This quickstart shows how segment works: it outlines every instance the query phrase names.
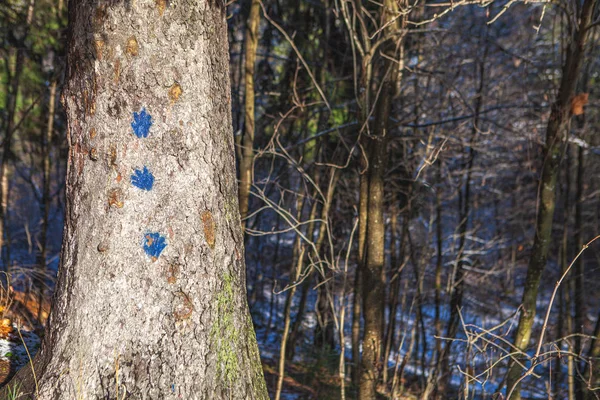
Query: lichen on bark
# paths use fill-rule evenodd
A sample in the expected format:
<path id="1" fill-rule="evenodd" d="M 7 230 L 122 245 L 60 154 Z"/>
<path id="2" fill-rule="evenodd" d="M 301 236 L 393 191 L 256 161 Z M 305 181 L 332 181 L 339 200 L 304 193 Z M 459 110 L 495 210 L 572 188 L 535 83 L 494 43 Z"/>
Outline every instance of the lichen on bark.
<path id="1" fill-rule="evenodd" d="M 235 313 L 233 285 L 233 277 L 229 274 L 225 274 L 222 281 L 223 287 L 216 296 L 216 306 L 217 315 L 213 324 L 210 335 L 213 347 L 214 345 L 217 356 L 217 370 L 220 378 L 230 385 L 238 378 L 239 372 L 239 367 L 237 361 L 236 356 L 241 334 L 239 330 L 234 324 L 234 313 Z"/>

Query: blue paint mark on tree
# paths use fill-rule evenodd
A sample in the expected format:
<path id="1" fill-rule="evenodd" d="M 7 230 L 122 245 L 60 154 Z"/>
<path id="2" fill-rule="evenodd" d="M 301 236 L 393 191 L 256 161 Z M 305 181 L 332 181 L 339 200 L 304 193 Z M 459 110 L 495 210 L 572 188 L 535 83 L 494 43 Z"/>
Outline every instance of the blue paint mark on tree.
<path id="1" fill-rule="evenodd" d="M 139 138 L 146 138 L 152 125 L 152 119 L 151 115 L 147 113 L 145 108 L 142 108 L 141 112 L 137 113 L 138 112 L 133 112 L 133 121 L 131 125 L 135 135 Z"/>
<path id="2" fill-rule="evenodd" d="M 143 190 L 149 191 L 152 189 L 154 181 L 154 177 L 150 171 L 144 165 L 143 170 L 136 169 L 131 177 L 131 184 Z"/>
<path id="3" fill-rule="evenodd" d="M 143 246 L 144 252 L 154 260 L 158 258 L 164 249 L 167 245 L 165 237 L 160 235 L 161 234 L 154 232 L 156 233 L 147 233 L 144 235 Z"/>

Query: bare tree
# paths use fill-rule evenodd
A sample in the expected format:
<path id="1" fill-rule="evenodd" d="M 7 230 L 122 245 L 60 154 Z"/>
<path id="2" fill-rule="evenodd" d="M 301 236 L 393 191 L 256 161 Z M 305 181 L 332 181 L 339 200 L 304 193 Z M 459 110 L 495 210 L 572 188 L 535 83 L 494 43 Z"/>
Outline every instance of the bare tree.
<path id="1" fill-rule="evenodd" d="M 245 90 L 244 136 L 243 134 L 240 167 L 239 199 L 242 222 L 245 226 L 245 219 L 248 213 L 249 201 L 249 195 L 252 183 L 252 174 L 254 158 L 255 116 L 255 77 L 254 79 L 256 55 L 258 44 L 258 30 L 260 22 L 260 4 L 259 0 L 251 0 L 250 11 L 247 22 L 245 42 L 245 69 L 244 67 Z"/>
<path id="2" fill-rule="evenodd" d="M 551 240 L 552 226 L 556 201 L 555 196 L 556 183 L 562 157 L 567 140 L 566 129 L 572 114 L 572 102 L 585 55 L 585 49 L 596 4 L 596 0 L 586 0 L 581 7 L 574 5 L 573 31 L 567 51 L 566 59 L 563 68 L 559 90 L 551 111 L 546 130 L 546 138 L 542 156 L 543 163 L 540 180 L 538 198 L 538 210 L 533 247 L 530 258 L 522 300 L 522 308 L 514 341 L 515 347 L 522 351 L 528 347 L 536 311 L 537 296 L 542 273 L 545 268 Z M 511 363 L 507 377 L 507 392 L 511 400 L 520 399 L 520 382 L 521 368 L 518 363 Z"/>

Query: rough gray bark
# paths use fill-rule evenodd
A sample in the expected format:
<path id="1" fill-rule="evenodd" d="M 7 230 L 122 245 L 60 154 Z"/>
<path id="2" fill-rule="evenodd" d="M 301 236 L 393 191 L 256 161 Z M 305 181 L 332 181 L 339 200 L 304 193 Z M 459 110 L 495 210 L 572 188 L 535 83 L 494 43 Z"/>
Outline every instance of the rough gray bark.
<path id="1" fill-rule="evenodd" d="M 268 399 L 253 328 L 246 301 L 244 253 L 238 204 L 231 125 L 227 40 L 224 6 L 209 0 L 135 0 L 76 0 L 70 2 L 70 43 L 68 59 L 68 81 L 63 97 L 69 124 L 69 155 L 67 179 L 67 206 L 61 263 L 54 303 L 43 345 L 34 362 L 37 389 L 30 368 L 24 368 L 15 378 L 28 393 L 37 393 L 36 399 L 95 399 L 99 398 L 166 399 Z"/>

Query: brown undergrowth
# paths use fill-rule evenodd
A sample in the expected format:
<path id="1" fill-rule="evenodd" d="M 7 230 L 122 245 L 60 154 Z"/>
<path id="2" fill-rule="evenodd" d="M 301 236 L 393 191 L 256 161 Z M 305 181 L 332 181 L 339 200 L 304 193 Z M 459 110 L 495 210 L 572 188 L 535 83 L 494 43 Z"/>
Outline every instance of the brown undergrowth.
<path id="1" fill-rule="evenodd" d="M 288 362 L 285 367 L 286 371 L 284 379 L 283 392 L 296 398 L 304 400 L 339 400 L 341 383 L 338 371 L 321 358 L 312 361 L 298 362 Z M 377 399 L 414 400 L 418 397 L 414 394 L 419 390 L 413 386 L 411 382 L 405 382 L 404 390 L 393 395 L 389 393 L 389 388 L 378 387 Z M 276 360 L 263 359 L 263 369 L 269 393 L 275 393 L 278 374 Z M 345 400 L 352 400 L 357 398 L 356 388 L 352 387 L 348 376 L 346 383 Z"/>
<path id="2" fill-rule="evenodd" d="M 7 291 L 4 287 L 0 287 L 0 340 L 9 342 L 17 346 L 22 344 L 22 336 L 19 331 L 34 331 L 39 333 L 45 324 L 50 310 L 50 298 L 44 299 L 41 308 L 38 297 L 31 293 L 16 291 L 10 286 Z M 17 371 L 18 366 L 17 360 L 13 357 L 4 354 L 0 354 L 0 387 L 7 383 Z"/>

